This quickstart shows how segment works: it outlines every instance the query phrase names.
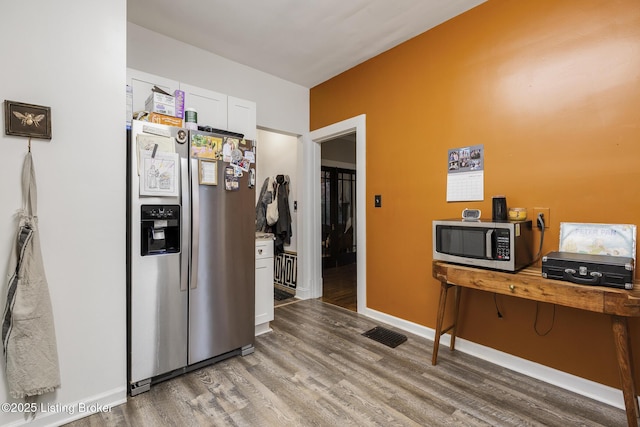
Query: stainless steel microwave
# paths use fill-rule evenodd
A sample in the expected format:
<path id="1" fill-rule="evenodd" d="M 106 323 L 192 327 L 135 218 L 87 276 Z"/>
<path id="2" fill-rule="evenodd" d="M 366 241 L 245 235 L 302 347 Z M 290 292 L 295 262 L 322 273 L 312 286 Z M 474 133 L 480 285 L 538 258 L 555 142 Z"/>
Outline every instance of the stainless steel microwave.
<path id="1" fill-rule="evenodd" d="M 449 220 L 433 220 L 433 259 L 454 263 L 503 271 L 515 272 L 531 264 L 534 259 L 532 248 L 532 221 L 470 221 L 453 219 Z"/>

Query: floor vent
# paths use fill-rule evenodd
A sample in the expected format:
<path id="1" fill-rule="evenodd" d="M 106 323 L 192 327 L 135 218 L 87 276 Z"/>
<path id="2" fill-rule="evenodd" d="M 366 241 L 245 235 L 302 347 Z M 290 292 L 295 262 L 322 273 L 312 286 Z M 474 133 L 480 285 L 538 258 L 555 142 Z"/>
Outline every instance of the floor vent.
<path id="1" fill-rule="evenodd" d="M 408 340 L 406 339 L 408 338 L 404 335 L 379 326 L 377 326 L 372 329 L 361 334 L 366 337 L 367 337 L 390 347 L 394 348 Z"/>

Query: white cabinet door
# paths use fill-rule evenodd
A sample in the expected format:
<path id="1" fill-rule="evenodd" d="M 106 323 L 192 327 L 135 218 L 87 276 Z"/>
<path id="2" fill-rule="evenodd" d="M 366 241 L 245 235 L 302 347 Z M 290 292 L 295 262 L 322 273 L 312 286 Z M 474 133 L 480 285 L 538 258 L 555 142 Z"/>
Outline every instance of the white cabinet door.
<path id="1" fill-rule="evenodd" d="M 256 239 L 255 248 L 255 293 L 256 335 L 270 331 L 269 324 L 274 318 L 274 244 L 273 240 Z"/>
<path id="2" fill-rule="evenodd" d="M 228 125 L 227 130 L 244 134 L 245 139 L 256 140 L 256 123 L 257 119 L 256 112 L 256 104 L 255 102 L 229 96 L 228 99 Z"/>
<path id="3" fill-rule="evenodd" d="M 127 71 L 127 83 L 132 89 L 133 101 L 132 108 L 133 106 L 132 112 L 142 111 L 145 110 L 145 102 L 147 98 L 151 93 L 152 86 L 157 86 L 169 94 L 173 95 L 174 91 L 179 89 L 180 83 L 176 81 L 159 76 L 128 68 Z"/>
<path id="4" fill-rule="evenodd" d="M 255 298 L 256 304 L 256 317 L 255 324 L 258 325 L 272 321 L 274 317 L 274 290 L 273 279 L 274 269 L 273 258 L 267 258 L 263 259 L 259 259 L 255 261 L 256 271 L 256 294 Z"/>
<path id="5" fill-rule="evenodd" d="M 197 87 L 182 83 L 179 88 L 185 92 L 185 108 L 194 108 L 197 113 L 198 125 L 203 126 L 209 126 L 216 129 L 227 130 L 227 95 L 218 93 L 210 90 Z"/>

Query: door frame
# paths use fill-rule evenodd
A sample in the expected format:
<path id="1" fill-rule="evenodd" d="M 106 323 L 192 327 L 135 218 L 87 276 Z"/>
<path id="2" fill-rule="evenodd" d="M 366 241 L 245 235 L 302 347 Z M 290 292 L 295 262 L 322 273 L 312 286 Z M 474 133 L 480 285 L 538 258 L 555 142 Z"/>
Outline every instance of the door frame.
<path id="1" fill-rule="evenodd" d="M 304 143 L 302 164 L 305 184 L 305 193 L 303 197 L 303 207 L 309 207 L 303 210 L 302 236 L 304 260 L 301 260 L 302 286 L 298 289 L 297 296 L 303 298 L 318 298 L 322 296 L 321 210 L 320 187 L 321 165 L 321 153 L 320 144 L 325 141 L 355 132 L 356 136 L 356 202 L 357 258 L 357 312 L 363 312 L 366 308 L 366 115 L 363 114 L 313 131 L 309 133 L 309 140 Z"/>

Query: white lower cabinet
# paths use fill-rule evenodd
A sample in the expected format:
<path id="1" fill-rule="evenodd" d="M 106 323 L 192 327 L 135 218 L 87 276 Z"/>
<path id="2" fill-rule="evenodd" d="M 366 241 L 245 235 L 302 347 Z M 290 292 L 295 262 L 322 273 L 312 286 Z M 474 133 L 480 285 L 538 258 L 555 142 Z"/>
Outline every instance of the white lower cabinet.
<path id="1" fill-rule="evenodd" d="M 256 316 L 255 325 L 255 336 L 272 331 L 269 324 L 274 318 L 274 240 L 261 238 L 256 240 L 255 263 L 255 312 Z"/>

